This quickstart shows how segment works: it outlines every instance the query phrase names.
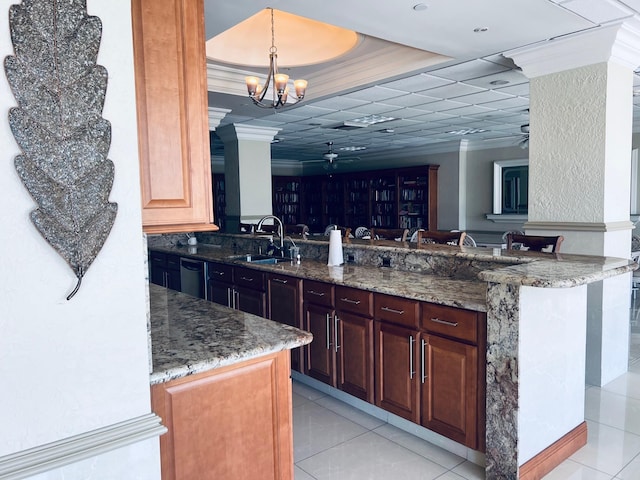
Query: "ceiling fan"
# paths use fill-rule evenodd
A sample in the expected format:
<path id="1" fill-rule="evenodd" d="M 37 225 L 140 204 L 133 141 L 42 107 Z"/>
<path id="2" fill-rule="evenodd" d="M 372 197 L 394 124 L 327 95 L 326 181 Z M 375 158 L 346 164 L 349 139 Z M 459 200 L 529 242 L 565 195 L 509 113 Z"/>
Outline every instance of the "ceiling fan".
<path id="1" fill-rule="evenodd" d="M 328 151 L 323 154 L 324 161 L 325 159 L 328 164 L 334 168 L 337 166 L 333 163 L 337 160 L 338 154 L 333 151 L 333 143 L 334 142 L 330 141 L 326 143 L 328 146 Z"/>
<path id="2" fill-rule="evenodd" d="M 521 125 L 520 129 L 523 135 L 521 139 L 519 140 L 518 144 L 520 148 L 524 149 L 528 148 L 529 142 L 530 127 L 529 124 L 524 124 L 526 125 Z"/>

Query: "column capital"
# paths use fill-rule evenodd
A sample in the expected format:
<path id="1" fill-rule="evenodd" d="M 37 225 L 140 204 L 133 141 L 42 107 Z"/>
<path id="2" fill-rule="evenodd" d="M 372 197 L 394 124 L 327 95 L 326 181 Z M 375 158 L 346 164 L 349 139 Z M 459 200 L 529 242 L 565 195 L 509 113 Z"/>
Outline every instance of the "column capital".
<path id="1" fill-rule="evenodd" d="M 270 143 L 278 132 L 280 129 L 265 127 L 260 127 L 235 123 L 233 124 L 229 124 L 219 128 L 216 132 L 223 142 L 224 143 L 229 141 L 244 140 L 269 142 Z"/>
<path id="2" fill-rule="evenodd" d="M 573 69 L 589 65 L 613 61 L 634 70 L 640 63 L 640 18 L 632 17 L 624 21 L 608 24 L 571 35 L 550 40 L 546 42 L 504 52 L 504 56 L 513 59 L 527 77 L 531 78 Z"/>
<path id="3" fill-rule="evenodd" d="M 208 107 L 209 129 L 211 131 L 215 131 L 221 121 L 227 114 L 232 111 L 229 109 L 220 108 L 212 107 Z"/>

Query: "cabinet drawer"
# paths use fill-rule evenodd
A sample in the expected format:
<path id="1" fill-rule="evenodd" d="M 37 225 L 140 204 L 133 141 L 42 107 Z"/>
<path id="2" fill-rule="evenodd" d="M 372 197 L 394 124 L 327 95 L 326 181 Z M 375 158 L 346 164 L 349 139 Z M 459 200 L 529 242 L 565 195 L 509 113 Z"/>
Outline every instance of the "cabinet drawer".
<path id="1" fill-rule="evenodd" d="M 176 255 L 172 255 L 171 254 L 167 255 L 167 269 L 170 270 L 180 270 L 180 256 Z"/>
<path id="2" fill-rule="evenodd" d="M 336 309 L 353 313 L 369 317 L 372 317 L 373 313 L 373 293 L 368 291 L 346 287 L 337 286 L 335 292 L 335 301 Z"/>
<path id="3" fill-rule="evenodd" d="M 419 312 L 419 301 L 382 294 L 376 294 L 374 302 L 375 308 L 375 319 L 394 323 L 415 328 L 418 326 Z"/>
<path id="4" fill-rule="evenodd" d="M 234 281 L 236 285 L 257 290 L 264 291 L 265 289 L 265 275 L 262 271 L 239 267 L 235 267 L 234 272 Z"/>
<path id="5" fill-rule="evenodd" d="M 214 263 L 210 262 L 208 265 L 208 273 L 210 281 L 215 282 L 222 282 L 231 284 L 233 281 L 233 266 L 224 264 Z"/>
<path id="6" fill-rule="evenodd" d="M 478 339 L 477 336 L 477 312 L 445 306 L 426 303 L 422 303 L 421 328 L 429 332 L 444 335 L 476 344 Z"/>
<path id="7" fill-rule="evenodd" d="M 313 304 L 333 307 L 333 285 L 326 283 L 304 280 L 303 283 L 303 297 L 304 301 Z"/>

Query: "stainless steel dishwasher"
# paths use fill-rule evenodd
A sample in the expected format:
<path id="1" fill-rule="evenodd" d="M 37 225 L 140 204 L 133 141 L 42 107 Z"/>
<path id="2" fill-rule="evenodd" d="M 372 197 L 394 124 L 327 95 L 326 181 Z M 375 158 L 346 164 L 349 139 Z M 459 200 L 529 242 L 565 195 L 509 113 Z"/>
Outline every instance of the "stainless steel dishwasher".
<path id="1" fill-rule="evenodd" d="M 180 258 L 180 265 L 181 292 L 203 299 L 207 299 L 207 263 L 203 261 L 184 258 Z"/>

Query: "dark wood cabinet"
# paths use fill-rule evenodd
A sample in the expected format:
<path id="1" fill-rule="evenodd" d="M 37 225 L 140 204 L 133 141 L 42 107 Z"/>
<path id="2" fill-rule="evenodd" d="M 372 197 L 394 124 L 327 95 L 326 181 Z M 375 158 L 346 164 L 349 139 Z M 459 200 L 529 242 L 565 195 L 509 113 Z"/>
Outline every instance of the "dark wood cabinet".
<path id="1" fill-rule="evenodd" d="M 180 257 L 177 255 L 168 254 L 161 252 L 150 251 L 149 256 L 149 270 L 151 283 L 175 290 L 181 291 L 180 263 Z"/>
<path id="2" fill-rule="evenodd" d="M 424 335 L 421 339 L 421 424 L 426 427 L 458 442 L 473 448 L 477 448 L 477 424 L 478 350 L 475 346 L 433 335 Z"/>
<path id="3" fill-rule="evenodd" d="M 421 386 L 421 424 L 430 429 L 474 449 L 484 450 L 485 390 L 485 376 L 486 322 L 484 314 L 472 311 L 428 303 L 422 303 L 420 324 L 423 331 L 420 348 L 422 377 Z"/>
<path id="4" fill-rule="evenodd" d="M 363 400 L 373 403 L 374 399 L 374 382 L 373 309 L 373 292 L 342 286 L 335 286 L 335 318 L 334 322 L 337 383 L 337 387 Z"/>
<path id="5" fill-rule="evenodd" d="M 388 323 L 375 321 L 375 342 L 376 354 L 375 371 L 376 389 L 375 404 L 387 411 L 419 424 L 419 395 L 417 365 L 417 346 L 419 338 L 419 334 L 416 330 Z"/>
<path id="6" fill-rule="evenodd" d="M 335 314 L 334 305 L 334 285 L 307 280 L 303 280 L 303 303 L 304 329 L 313 334 L 313 341 L 306 348 L 304 371 L 308 375 L 332 386 L 337 387 L 336 376 L 334 346 L 334 318 Z"/>
<path id="7" fill-rule="evenodd" d="M 303 328 L 302 324 L 301 279 L 278 274 L 268 274 L 267 279 L 268 318 L 272 320 L 299 328 Z M 298 371 L 303 372 L 303 348 L 299 347 L 291 350 L 291 369 Z"/>
<path id="8" fill-rule="evenodd" d="M 266 316 L 266 297 L 265 274 L 253 269 L 214 262 L 209 262 L 208 266 L 209 278 L 208 286 L 209 290 L 209 300 L 248 313 L 264 317 Z"/>

